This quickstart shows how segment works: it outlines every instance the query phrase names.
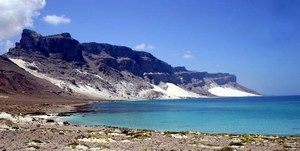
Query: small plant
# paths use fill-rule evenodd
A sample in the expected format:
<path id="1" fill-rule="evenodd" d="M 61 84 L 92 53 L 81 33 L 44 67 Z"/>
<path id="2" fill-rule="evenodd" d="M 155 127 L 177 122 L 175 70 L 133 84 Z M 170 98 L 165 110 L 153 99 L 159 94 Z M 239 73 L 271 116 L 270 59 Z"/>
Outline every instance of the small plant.
<path id="1" fill-rule="evenodd" d="M 207 146 L 211 147 L 216 146 L 216 145 L 208 143 L 209 144 L 204 144 Z"/>
<path id="2" fill-rule="evenodd" d="M 76 140 L 81 139 L 87 138 L 87 137 L 83 135 L 78 135 L 80 136 L 75 137 Z"/>
<path id="3" fill-rule="evenodd" d="M 144 139 L 148 138 L 152 136 L 152 134 L 148 132 L 135 132 L 137 133 L 132 132 L 132 133 L 127 134 L 129 135 L 133 138 L 140 139 Z"/>
<path id="4" fill-rule="evenodd" d="M 218 151 L 234 151 L 234 149 L 230 147 L 225 147 L 223 148 L 222 148 Z"/>
<path id="5" fill-rule="evenodd" d="M 52 128 L 49 130 L 53 133 L 56 133 L 58 130 L 56 128 Z"/>
<path id="6" fill-rule="evenodd" d="M 105 130 L 104 133 L 106 135 L 110 134 L 108 133 L 113 133 L 109 130 Z"/>
<path id="7" fill-rule="evenodd" d="M 71 148 L 71 149 L 75 149 L 77 145 L 78 147 L 79 143 L 75 142 L 72 143 L 67 146 Z"/>

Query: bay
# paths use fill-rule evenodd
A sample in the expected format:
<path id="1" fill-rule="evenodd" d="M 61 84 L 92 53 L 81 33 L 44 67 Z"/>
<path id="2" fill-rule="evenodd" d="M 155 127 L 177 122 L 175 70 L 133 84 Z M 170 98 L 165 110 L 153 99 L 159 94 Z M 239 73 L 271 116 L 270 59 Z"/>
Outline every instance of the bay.
<path id="1" fill-rule="evenodd" d="M 300 96 L 277 96 L 275 97 L 246 97 L 224 98 L 212 98 L 190 99 L 166 100 L 121 101 L 100 103 L 95 103 L 88 106 L 96 112 L 88 113 L 83 113 L 75 114 L 67 118 L 66 120 L 74 124 L 91 125 L 102 125 L 153 130 L 164 131 L 197 131 L 209 133 L 221 133 L 244 134 L 260 134 L 283 135 L 300 135 Z"/>

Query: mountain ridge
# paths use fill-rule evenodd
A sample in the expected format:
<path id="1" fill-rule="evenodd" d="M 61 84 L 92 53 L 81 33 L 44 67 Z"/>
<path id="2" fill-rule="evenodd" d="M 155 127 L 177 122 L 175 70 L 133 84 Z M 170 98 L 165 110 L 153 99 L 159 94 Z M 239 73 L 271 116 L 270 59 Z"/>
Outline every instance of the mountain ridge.
<path id="1" fill-rule="evenodd" d="M 79 93 L 88 96 L 110 99 L 141 99 L 164 98 L 199 97 L 212 96 L 217 96 L 209 91 L 213 87 L 231 88 L 235 91 L 241 91 L 250 96 L 259 95 L 256 91 L 249 89 L 238 84 L 236 76 L 228 73 L 213 73 L 190 71 L 183 67 L 173 67 L 167 63 L 158 59 L 148 52 L 136 51 L 128 47 L 93 42 L 87 43 L 81 43 L 71 37 L 69 33 L 56 34 L 56 35 L 43 36 L 35 31 L 24 29 L 20 43 L 16 43 L 16 47 L 11 49 L 5 55 L 28 72 L 33 73 L 35 72 L 54 79 L 52 83 L 71 93 Z M 192 95 L 178 95 L 170 96 L 169 89 L 176 90 Z M 58 79 L 60 82 L 53 82 Z"/>

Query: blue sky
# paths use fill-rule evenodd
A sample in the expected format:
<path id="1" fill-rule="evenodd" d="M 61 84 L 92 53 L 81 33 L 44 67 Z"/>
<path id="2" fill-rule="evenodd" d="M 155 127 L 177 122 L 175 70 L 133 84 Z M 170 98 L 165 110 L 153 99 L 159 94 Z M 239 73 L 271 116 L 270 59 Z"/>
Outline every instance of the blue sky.
<path id="1" fill-rule="evenodd" d="M 122 45 L 147 51 L 174 66 L 185 66 L 191 70 L 214 72 L 229 72 L 237 75 L 239 83 L 267 95 L 287 95 L 300 94 L 300 1 L 296 0 L 176 0 L 93 0 L 86 1 L 82 0 L 47 0 L 45 6 L 39 10 L 40 15 L 33 18 L 33 24 L 31 28 L 45 35 L 66 32 L 70 32 L 72 36 L 82 42 L 87 42 L 91 41 Z M 48 15 L 64 15 L 65 22 L 52 23 L 46 22 L 44 17 Z M 14 42 L 19 39 L 19 34 L 9 38 Z"/>

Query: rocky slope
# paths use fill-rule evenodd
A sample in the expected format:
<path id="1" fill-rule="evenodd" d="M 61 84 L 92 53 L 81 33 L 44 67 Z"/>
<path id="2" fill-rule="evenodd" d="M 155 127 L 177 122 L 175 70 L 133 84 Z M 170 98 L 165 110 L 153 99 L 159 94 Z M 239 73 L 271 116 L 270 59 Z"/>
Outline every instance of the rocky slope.
<path id="1" fill-rule="evenodd" d="M 7 94 L 16 93 L 28 95 L 42 95 L 40 94 L 47 95 L 67 95 L 65 92 L 58 87 L 47 81 L 42 79 L 40 79 L 32 75 L 19 67 L 8 59 L 1 56 L 0 57 L 0 94 Z"/>
<path id="2" fill-rule="evenodd" d="M 70 93 L 78 94 L 92 98 L 119 99 L 138 99 L 161 98 L 167 98 L 198 97 L 222 95 L 233 96 L 252 96 L 259 93 L 239 85 L 236 80 L 236 76 L 228 73 L 213 73 L 189 71 L 184 67 L 174 67 L 158 59 L 149 53 L 140 51 L 135 51 L 127 47 L 93 42 L 89 43 L 80 43 L 71 37 L 70 33 L 65 33 L 47 36 L 43 36 L 33 31 L 27 29 L 23 31 L 20 43 L 17 43 L 15 48 L 10 49 L 5 56 L 22 68 L 31 73 L 37 77 L 42 78 L 54 84 L 64 90 Z"/>

